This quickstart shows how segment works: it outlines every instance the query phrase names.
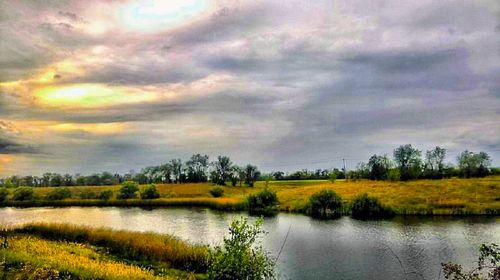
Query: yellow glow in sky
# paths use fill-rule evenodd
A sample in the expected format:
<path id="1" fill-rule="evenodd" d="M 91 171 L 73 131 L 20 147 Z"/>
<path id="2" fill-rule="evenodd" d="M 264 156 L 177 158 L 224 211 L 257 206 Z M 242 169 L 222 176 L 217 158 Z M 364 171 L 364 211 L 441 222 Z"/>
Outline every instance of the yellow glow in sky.
<path id="1" fill-rule="evenodd" d="M 131 88 L 117 87 L 95 84 L 75 84 L 77 85 L 61 86 L 52 86 L 42 88 L 36 92 L 36 96 L 39 102 L 43 105 L 57 107 L 81 107 L 85 108 L 104 107 L 114 105 L 152 101 L 158 98 L 157 94 Z"/>

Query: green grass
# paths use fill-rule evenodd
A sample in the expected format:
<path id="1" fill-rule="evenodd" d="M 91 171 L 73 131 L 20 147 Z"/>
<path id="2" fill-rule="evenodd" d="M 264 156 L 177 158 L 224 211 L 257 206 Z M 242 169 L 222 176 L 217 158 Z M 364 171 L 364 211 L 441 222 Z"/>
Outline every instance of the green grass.
<path id="1" fill-rule="evenodd" d="M 377 198 L 385 205 L 389 206 L 395 210 L 397 214 L 410 215 L 473 215 L 500 214 L 500 176 L 493 176 L 485 178 L 465 179 L 421 180 L 405 182 L 372 181 L 368 180 L 350 181 L 338 180 L 332 183 L 327 180 L 275 181 L 268 182 L 269 187 L 278 193 L 280 211 L 303 212 L 309 198 L 313 194 L 323 189 L 332 189 L 340 195 L 347 205 L 355 196 L 364 193 Z M 265 186 L 267 182 L 257 182 L 254 188 L 242 187 L 224 187 L 224 197 L 214 198 L 210 193 L 211 183 L 187 184 L 157 184 L 161 198 L 152 200 L 119 200 L 115 198 L 120 186 L 69 187 L 72 193 L 72 198 L 59 201 L 49 201 L 42 199 L 55 188 L 34 188 L 36 200 L 30 201 L 11 201 L 12 189 L 9 190 L 9 200 L 1 205 L 6 206 L 120 206 L 162 207 L 173 206 L 197 206 L 230 211 L 245 210 L 245 198 L 250 194 L 261 191 Z M 79 199 L 80 194 L 88 190 L 99 192 L 105 190 L 111 190 L 115 194 L 110 201 Z"/>

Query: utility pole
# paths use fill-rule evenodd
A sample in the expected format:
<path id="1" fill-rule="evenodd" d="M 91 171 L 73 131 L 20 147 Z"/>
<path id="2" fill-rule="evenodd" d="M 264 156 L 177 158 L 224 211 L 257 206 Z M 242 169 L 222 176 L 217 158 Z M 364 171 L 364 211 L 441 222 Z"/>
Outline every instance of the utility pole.
<path id="1" fill-rule="evenodd" d="M 346 166 L 345 163 L 345 159 L 343 158 L 342 157 L 343 164 L 344 178 L 347 182 Z"/>

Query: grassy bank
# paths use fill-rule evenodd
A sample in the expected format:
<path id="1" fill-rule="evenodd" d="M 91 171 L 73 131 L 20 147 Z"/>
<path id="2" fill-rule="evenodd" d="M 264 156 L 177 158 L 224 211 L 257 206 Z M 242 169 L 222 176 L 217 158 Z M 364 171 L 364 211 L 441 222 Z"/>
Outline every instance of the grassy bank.
<path id="1" fill-rule="evenodd" d="M 271 181 L 267 185 L 278 193 L 280 211 L 302 212 L 312 194 L 323 189 L 331 189 L 338 193 L 347 205 L 357 195 L 364 193 L 377 198 L 384 204 L 393 208 L 397 214 L 414 215 L 471 215 L 500 214 L 500 176 L 476 179 L 461 179 L 421 180 L 405 182 L 371 181 L 367 180 L 351 181 L 337 181 L 333 183 L 324 180 L 312 181 Z M 254 188 L 242 187 L 224 187 L 224 196 L 216 199 L 209 193 L 212 185 L 208 183 L 192 184 L 157 184 L 160 195 L 160 199 L 148 200 L 133 199 L 129 200 L 120 200 L 115 198 L 121 186 L 70 187 L 72 198 L 58 201 L 50 201 L 42 199 L 55 188 L 34 188 L 35 199 L 28 201 L 13 201 L 9 198 L 2 206 L 129 206 L 152 207 L 183 206 L 198 206 L 221 210 L 243 210 L 245 206 L 245 199 L 249 194 L 261 191 L 265 186 L 265 182 L 257 182 Z M 84 199 L 79 198 L 82 194 L 89 191 L 98 193 L 109 189 L 115 194 L 110 200 Z"/>
<path id="2" fill-rule="evenodd" d="M 169 235 L 163 235 L 122 231 L 116 231 L 108 229 L 97 229 L 57 224 L 33 224 L 9 231 L 6 248 L 0 249 L 0 256 L 4 262 L 3 272 L 11 279 L 24 279 L 23 276 L 31 276 L 36 273 L 46 275 L 40 279 L 56 274 L 69 277 L 60 279 L 177 279 L 204 278 L 203 274 L 192 274 L 205 272 L 207 268 L 207 247 L 191 245 Z"/>

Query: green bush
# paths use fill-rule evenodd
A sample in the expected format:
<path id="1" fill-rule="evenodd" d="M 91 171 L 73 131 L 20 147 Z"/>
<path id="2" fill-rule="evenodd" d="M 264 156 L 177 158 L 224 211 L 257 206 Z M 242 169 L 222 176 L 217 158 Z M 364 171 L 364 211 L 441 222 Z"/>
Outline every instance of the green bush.
<path id="1" fill-rule="evenodd" d="M 3 187 L 0 187 L 0 203 L 3 202 L 5 202 L 7 200 L 8 192 L 7 188 Z"/>
<path id="2" fill-rule="evenodd" d="M 223 245 L 216 247 L 209 252 L 209 265 L 207 273 L 209 279 L 225 280 L 242 279 L 252 280 L 271 279 L 275 279 L 274 261 L 262 247 L 254 245 L 258 237 L 265 232 L 261 229 L 262 219 L 258 220 L 255 225 L 250 225 L 244 217 L 238 220 L 233 220 L 229 229 L 229 237 L 225 237 L 223 241 Z"/>
<path id="3" fill-rule="evenodd" d="M 154 184 L 150 184 L 150 185 L 145 186 L 142 192 L 141 193 L 141 198 L 144 199 L 156 199 L 160 197 L 160 195 L 155 185 Z"/>
<path id="4" fill-rule="evenodd" d="M 394 215 L 394 211 L 391 209 L 382 205 L 377 198 L 373 197 L 369 197 L 366 193 L 358 196 L 354 199 L 351 205 L 351 214 L 353 218 L 360 219 L 374 219 L 385 218 L 390 217 Z"/>
<path id="5" fill-rule="evenodd" d="M 247 201 L 250 214 L 259 215 L 270 216 L 275 215 L 278 211 L 278 200 L 276 192 L 273 191 L 266 187 L 265 189 L 258 193 L 249 195 Z"/>
<path id="6" fill-rule="evenodd" d="M 25 201 L 32 200 L 34 199 L 34 195 L 33 188 L 29 187 L 19 187 L 15 189 L 13 195 L 13 200 L 18 201 Z"/>
<path id="7" fill-rule="evenodd" d="M 310 197 L 307 210 L 308 214 L 314 217 L 326 219 L 340 216 L 342 213 L 342 199 L 337 193 L 332 190 L 324 189 L 314 194 Z"/>
<path id="8" fill-rule="evenodd" d="M 210 192 L 210 194 L 214 197 L 222 197 L 224 193 L 224 189 L 220 186 L 215 186 L 211 188 L 209 192 Z"/>
<path id="9" fill-rule="evenodd" d="M 101 201 L 102 200 L 106 201 L 112 198 L 113 194 L 114 193 L 110 190 L 106 190 L 101 192 L 100 193 L 98 197 Z"/>
<path id="10" fill-rule="evenodd" d="M 62 188 L 56 188 L 47 194 L 45 198 L 48 200 L 61 200 L 72 197 L 71 196 L 71 191 L 66 187 Z"/>
<path id="11" fill-rule="evenodd" d="M 81 192 L 79 196 L 82 199 L 94 199 L 98 198 L 98 195 L 94 192 L 89 190 L 85 190 Z"/>
<path id="12" fill-rule="evenodd" d="M 122 187 L 120 189 L 119 193 L 117 197 L 119 199 L 127 199 L 136 198 L 137 194 L 136 194 L 139 189 L 139 184 L 133 181 L 126 181 L 122 183 Z"/>

